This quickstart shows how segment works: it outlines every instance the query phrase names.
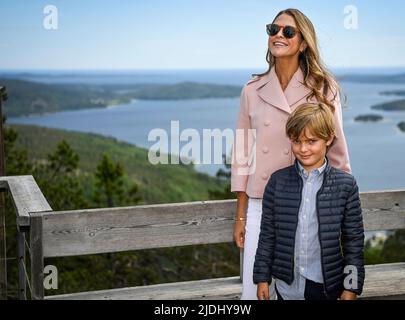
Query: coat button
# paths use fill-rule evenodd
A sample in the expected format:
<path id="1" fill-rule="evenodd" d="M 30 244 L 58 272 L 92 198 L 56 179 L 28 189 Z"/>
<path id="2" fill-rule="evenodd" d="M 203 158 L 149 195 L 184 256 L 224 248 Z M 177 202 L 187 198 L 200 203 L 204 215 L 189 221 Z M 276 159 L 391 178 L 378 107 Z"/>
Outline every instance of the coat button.
<path id="1" fill-rule="evenodd" d="M 263 153 L 268 153 L 269 151 L 268 147 L 264 147 L 262 150 Z"/>
<path id="2" fill-rule="evenodd" d="M 289 150 L 287 149 L 288 148 L 284 149 L 284 154 L 288 155 L 289 154 Z"/>
<path id="3" fill-rule="evenodd" d="M 265 126 L 269 126 L 270 125 L 270 121 L 266 120 L 264 123 Z"/>
<path id="4" fill-rule="evenodd" d="M 265 173 L 262 174 L 262 179 L 265 180 L 268 178 L 267 174 Z"/>

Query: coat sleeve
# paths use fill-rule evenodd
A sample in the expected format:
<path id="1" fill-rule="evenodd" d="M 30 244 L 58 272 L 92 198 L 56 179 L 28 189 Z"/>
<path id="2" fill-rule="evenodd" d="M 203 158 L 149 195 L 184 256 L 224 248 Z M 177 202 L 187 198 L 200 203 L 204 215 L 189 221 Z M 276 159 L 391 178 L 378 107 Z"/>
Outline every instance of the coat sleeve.
<path id="1" fill-rule="evenodd" d="M 234 142 L 232 150 L 231 177 L 231 192 L 242 191 L 246 192 L 249 172 L 249 155 L 250 151 L 249 148 L 252 140 L 251 133 L 251 126 L 248 107 L 248 101 L 246 93 L 246 87 L 245 85 L 241 92 L 240 103 L 240 109 L 237 120 Z"/>
<path id="2" fill-rule="evenodd" d="M 342 224 L 342 232 L 341 236 L 345 273 L 346 281 L 344 282 L 345 290 L 351 291 L 359 295 L 362 293 L 365 275 L 364 260 L 364 232 L 362 212 L 357 183 L 353 177 L 353 185 L 346 203 Z M 349 282 L 349 278 L 350 276 L 353 280 Z"/>
<path id="3" fill-rule="evenodd" d="M 336 98 L 333 102 L 335 109 L 334 113 L 335 133 L 335 140 L 328 152 L 328 158 L 331 165 L 344 171 L 351 173 L 350 160 L 349 161 L 348 149 L 343 129 L 343 123 L 342 108 L 340 98 L 338 93 Z M 333 94 L 329 95 L 331 101 L 333 96 Z"/>
<path id="4" fill-rule="evenodd" d="M 256 284 L 260 282 L 266 282 L 271 283 L 272 266 L 274 257 L 275 242 L 276 238 L 275 233 L 274 200 L 275 184 L 275 180 L 272 176 L 266 187 L 263 197 L 262 208 L 262 215 L 258 246 L 255 257 L 253 272 L 253 282 Z"/>

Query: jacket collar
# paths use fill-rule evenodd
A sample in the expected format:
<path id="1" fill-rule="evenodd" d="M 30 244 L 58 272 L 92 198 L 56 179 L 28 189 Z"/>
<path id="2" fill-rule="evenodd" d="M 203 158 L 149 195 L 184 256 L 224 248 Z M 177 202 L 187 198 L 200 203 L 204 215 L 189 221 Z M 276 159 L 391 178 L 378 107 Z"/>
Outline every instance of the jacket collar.
<path id="1" fill-rule="evenodd" d="M 304 84 L 304 78 L 303 73 L 300 67 L 296 71 L 290 81 L 284 92 L 282 89 L 279 80 L 275 71 L 275 66 L 273 66 L 268 74 L 264 75 L 257 83 L 257 89 L 259 97 L 269 104 L 270 104 L 290 114 L 292 111 L 290 106 L 294 105 L 297 102 L 311 93 L 311 90 L 307 88 Z"/>
<path id="2" fill-rule="evenodd" d="M 330 162 L 328 158 L 326 157 L 328 156 L 325 157 L 327 162 L 324 171 L 325 176 L 330 173 L 331 167 Z M 300 170 L 298 162 L 298 159 L 295 159 L 294 166 L 295 170 L 298 175 L 300 175 Z"/>

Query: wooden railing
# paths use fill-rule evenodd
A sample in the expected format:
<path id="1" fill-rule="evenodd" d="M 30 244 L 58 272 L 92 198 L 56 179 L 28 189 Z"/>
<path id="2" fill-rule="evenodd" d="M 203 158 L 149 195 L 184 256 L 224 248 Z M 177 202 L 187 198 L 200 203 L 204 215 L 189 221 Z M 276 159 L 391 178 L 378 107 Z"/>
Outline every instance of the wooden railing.
<path id="1" fill-rule="evenodd" d="M 144 205 L 128 207 L 58 211 L 53 212 L 32 176 L 0 177 L 0 189 L 7 189 L 11 194 L 16 212 L 18 231 L 19 277 L 20 299 L 26 299 L 26 282 L 29 286 L 32 299 L 44 299 L 44 258 L 61 257 L 179 246 L 233 242 L 233 219 L 236 207 L 235 200 L 209 201 L 155 205 Z M 91 298 L 101 299 L 130 298 L 150 299 L 164 297 L 164 290 L 171 290 L 170 298 L 211 298 L 216 286 L 222 281 L 221 286 L 226 282 L 230 291 L 219 293 L 217 297 L 237 298 L 240 290 L 240 277 L 231 277 L 199 282 L 201 292 L 188 292 L 185 288 L 191 286 L 179 284 L 129 288 L 56 296 L 60 299 Z M 364 223 L 366 231 L 405 229 L 405 189 L 395 191 L 369 192 L 360 193 Z M 368 275 L 374 280 L 365 286 L 365 296 L 369 297 L 405 295 L 405 263 L 387 265 L 371 266 L 366 267 L 366 282 Z M 25 258 L 26 248 L 30 256 L 30 278 L 28 275 Z M 393 283 L 397 284 L 392 288 Z"/>

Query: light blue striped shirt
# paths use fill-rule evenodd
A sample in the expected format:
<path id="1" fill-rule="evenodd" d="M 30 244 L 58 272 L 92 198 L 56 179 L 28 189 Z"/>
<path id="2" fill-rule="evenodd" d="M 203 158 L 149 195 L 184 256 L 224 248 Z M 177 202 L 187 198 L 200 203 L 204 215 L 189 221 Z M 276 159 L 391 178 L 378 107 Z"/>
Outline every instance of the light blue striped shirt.
<path id="1" fill-rule="evenodd" d="M 320 168 L 312 170 L 309 174 L 298 161 L 299 171 L 303 181 L 302 197 L 298 217 L 298 224 L 295 237 L 294 264 L 294 282 L 290 285 L 279 279 L 275 279 L 277 288 L 284 300 L 304 300 L 305 280 L 308 279 L 318 283 L 323 283 L 323 279 L 321 261 L 321 253 L 318 232 L 318 219 L 316 209 L 316 197 L 317 193 L 322 186 L 324 173 L 327 163 L 326 157 L 324 163 Z"/>

